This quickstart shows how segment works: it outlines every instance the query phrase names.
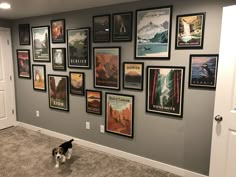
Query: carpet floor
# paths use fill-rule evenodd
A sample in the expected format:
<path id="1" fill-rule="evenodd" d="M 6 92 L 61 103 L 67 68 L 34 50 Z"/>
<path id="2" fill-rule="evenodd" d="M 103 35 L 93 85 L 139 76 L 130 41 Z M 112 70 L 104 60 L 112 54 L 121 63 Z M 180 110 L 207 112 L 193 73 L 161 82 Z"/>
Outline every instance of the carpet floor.
<path id="1" fill-rule="evenodd" d="M 33 131 L 20 127 L 12 127 L 0 131 L 0 177 L 179 177 L 179 176 L 141 164 L 98 151 L 82 146 L 80 146 L 74 143 L 73 148 L 73 153 L 71 159 L 68 160 L 58 168 L 55 168 L 55 162 L 51 155 L 51 150 L 63 142 L 62 140 L 42 134 L 42 133 Z"/>

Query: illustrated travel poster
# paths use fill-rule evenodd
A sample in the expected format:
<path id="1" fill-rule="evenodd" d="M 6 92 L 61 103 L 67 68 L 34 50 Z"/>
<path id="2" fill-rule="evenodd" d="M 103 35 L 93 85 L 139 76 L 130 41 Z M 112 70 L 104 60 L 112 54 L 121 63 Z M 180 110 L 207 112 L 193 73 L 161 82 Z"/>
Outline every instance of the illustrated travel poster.
<path id="1" fill-rule="evenodd" d="M 20 45 L 30 45 L 30 24 L 19 24 L 19 41 Z"/>
<path id="2" fill-rule="evenodd" d="M 31 72 L 30 67 L 31 69 L 30 62 L 30 55 L 29 50 L 17 50 L 17 54 L 18 70 L 18 76 L 24 78 L 30 78 L 31 76 Z"/>
<path id="3" fill-rule="evenodd" d="M 86 108 L 87 112 L 97 114 L 101 114 L 102 110 L 101 109 L 102 104 L 101 101 L 102 97 L 101 99 L 101 92 L 97 91 L 87 90 L 86 95 L 87 106 Z"/>
<path id="4" fill-rule="evenodd" d="M 143 64 L 141 63 L 124 63 L 124 82 L 123 87 L 126 88 L 137 89 L 141 90 L 142 89 L 143 77 Z"/>
<path id="5" fill-rule="evenodd" d="M 52 38 L 52 42 L 55 43 L 64 43 L 65 41 L 65 20 L 61 19 L 63 20 L 53 20 L 51 23 Z"/>
<path id="6" fill-rule="evenodd" d="M 179 67 L 181 68 L 155 67 L 148 67 L 147 73 L 148 71 L 147 94 L 147 111 L 150 112 L 165 114 L 177 116 L 182 117 L 183 94 L 184 68 Z"/>
<path id="7" fill-rule="evenodd" d="M 109 42 L 110 40 L 110 15 L 103 15 L 101 16 L 94 16 L 93 19 L 93 42 Z"/>
<path id="8" fill-rule="evenodd" d="M 46 82 L 45 78 L 46 80 L 45 75 L 45 66 L 41 65 L 33 65 L 33 74 L 34 78 L 33 79 L 34 85 L 34 89 L 39 90 L 46 90 L 46 83 L 45 80 Z"/>
<path id="9" fill-rule="evenodd" d="M 80 95 L 84 95 L 84 73 L 74 72 L 70 72 L 70 93 Z"/>
<path id="10" fill-rule="evenodd" d="M 143 10 L 138 10 L 137 13 L 136 17 L 137 22 L 136 33 L 136 55 L 135 53 L 136 58 L 169 58 L 170 56 L 169 52 L 170 50 L 171 21 L 171 17 L 172 9 L 171 7 L 168 7 L 164 8 L 155 9 Z"/>
<path id="11" fill-rule="evenodd" d="M 66 49 L 64 48 L 52 48 L 52 66 L 54 70 L 66 70 L 66 56 L 65 56 L 66 54 L 65 53 Z"/>

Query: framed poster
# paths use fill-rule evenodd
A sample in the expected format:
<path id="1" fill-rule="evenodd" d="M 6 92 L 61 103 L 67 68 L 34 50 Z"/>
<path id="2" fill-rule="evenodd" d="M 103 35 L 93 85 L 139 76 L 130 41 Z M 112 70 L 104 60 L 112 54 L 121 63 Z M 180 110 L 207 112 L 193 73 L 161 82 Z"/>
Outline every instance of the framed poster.
<path id="1" fill-rule="evenodd" d="M 205 13 L 194 13 L 196 14 L 192 14 L 178 15 L 176 19 L 176 41 L 175 48 L 178 49 L 202 49 L 203 47 L 204 35 L 205 17 Z"/>
<path id="2" fill-rule="evenodd" d="M 210 88 L 215 89 L 216 87 L 217 76 L 218 60 L 219 57 L 218 54 L 210 54 L 206 55 L 190 55 L 189 77 L 189 87 L 208 88 Z"/>
<path id="3" fill-rule="evenodd" d="M 52 48 L 52 66 L 53 70 L 60 70 L 65 71 L 66 69 L 66 48 Z"/>
<path id="4" fill-rule="evenodd" d="M 56 109 L 64 111 L 69 111 L 69 102 L 68 85 L 68 76 L 54 75 L 49 74 L 48 77 L 48 85 L 49 89 L 48 93 L 49 95 L 49 107 L 53 109 Z"/>
<path id="5" fill-rule="evenodd" d="M 42 91 L 46 91 L 46 69 L 45 65 L 37 65 L 33 64 L 32 66 L 33 76 L 33 89 L 36 90 Z"/>
<path id="6" fill-rule="evenodd" d="M 19 24 L 18 28 L 19 34 L 19 44 L 22 45 L 30 45 L 30 24 Z"/>
<path id="7" fill-rule="evenodd" d="M 50 62 L 50 39 L 49 26 L 42 26 L 40 27 L 32 27 L 32 31 L 33 51 L 33 60 L 36 62 Z"/>
<path id="8" fill-rule="evenodd" d="M 84 73 L 80 72 L 71 72 L 69 73 L 70 77 L 70 92 L 71 94 L 80 95 L 84 95 L 84 90 L 85 84 Z"/>
<path id="9" fill-rule="evenodd" d="M 134 110 L 134 96 L 128 95 L 110 93 L 106 93 L 106 107 L 105 126 L 105 131 L 107 132 L 116 134 L 124 136 L 131 138 L 133 138 Z"/>
<path id="10" fill-rule="evenodd" d="M 102 92 L 100 91 L 90 90 L 86 90 L 86 112 L 89 113 L 101 115 L 102 113 Z"/>
<path id="11" fill-rule="evenodd" d="M 161 66 L 148 66 L 147 69 L 147 75 L 146 102 L 146 111 L 149 112 L 174 116 L 181 117 L 183 116 L 183 104 L 184 84 L 184 80 L 185 68 L 183 67 Z"/>
<path id="12" fill-rule="evenodd" d="M 144 64 L 143 62 L 123 62 L 123 88 L 128 89 L 139 90 L 143 90 L 143 86 Z"/>
<path id="13" fill-rule="evenodd" d="M 172 6 L 167 6 L 165 7 L 153 8 L 149 9 L 145 9 L 137 10 L 136 13 L 136 19 L 135 52 L 135 58 L 138 59 L 169 59 L 170 57 L 171 35 L 172 13 Z"/>
<path id="14" fill-rule="evenodd" d="M 52 43 L 65 43 L 65 19 L 60 19 L 56 20 L 52 20 L 51 23 L 51 29 L 52 39 Z"/>
<path id="15" fill-rule="evenodd" d="M 125 13 L 120 13 L 112 14 L 112 41 L 115 42 L 121 42 L 132 41 L 132 36 L 133 14 L 132 12 L 123 12 Z"/>
<path id="16" fill-rule="evenodd" d="M 110 42 L 110 15 L 101 15 L 99 16 L 93 16 L 93 41 L 94 43 L 99 42 Z"/>
<path id="17" fill-rule="evenodd" d="M 81 28 L 79 29 L 71 29 L 67 31 L 68 49 L 68 66 L 72 68 L 81 68 L 88 69 L 91 67 L 90 50 L 90 28 Z"/>
<path id="18" fill-rule="evenodd" d="M 18 77 L 21 78 L 31 79 L 31 69 L 30 54 L 30 50 L 22 50 L 18 49 L 17 51 L 16 49 L 17 56 L 18 72 Z"/>
<path id="19" fill-rule="evenodd" d="M 94 87 L 97 88 L 102 88 L 119 90 L 120 88 L 120 47 L 96 47 L 93 52 L 94 56 Z"/>

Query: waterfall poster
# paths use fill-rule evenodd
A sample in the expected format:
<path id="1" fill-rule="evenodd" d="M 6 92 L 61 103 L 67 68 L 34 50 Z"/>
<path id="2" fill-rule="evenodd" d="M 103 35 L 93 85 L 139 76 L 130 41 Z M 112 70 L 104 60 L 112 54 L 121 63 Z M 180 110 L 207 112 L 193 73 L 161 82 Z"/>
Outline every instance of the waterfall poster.
<path id="1" fill-rule="evenodd" d="M 156 58 L 164 59 L 168 59 L 170 58 L 171 28 L 172 6 L 169 6 L 160 8 L 145 9 L 137 10 L 136 13 L 136 31 L 135 54 L 135 58 L 138 59 L 158 59 Z"/>
<path id="2" fill-rule="evenodd" d="M 184 80 L 184 75 L 185 69 L 184 67 L 180 67 L 152 66 L 148 66 L 147 69 L 148 80 L 147 81 L 147 93 L 146 108 L 147 112 L 170 115 L 180 117 L 182 117 L 183 113 L 183 102 Z"/>
<path id="3" fill-rule="evenodd" d="M 114 133 L 117 134 L 128 137 L 133 138 L 133 117 L 134 111 L 133 113 L 134 105 L 134 96 L 128 95 L 110 93 L 106 93 L 106 109 L 105 128 L 106 132 Z"/>
<path id="4" fill-rule="evenodd" d="M 189 75 L 190 73 L 189 80 L 189 87 L 194 87 L 209 88 L 213 88 L 213 90 L 216 86 L 217 71 L 218 61 L 218 54 L 212 54 L 210 55 L 190 55 L 190 70 Z"/>
<path id="5" fill-rule="evenodd" d="M 197 14 L 178 15 L 176 21 L 177 21 L 176 30 L 176 49 L 185 49 L 189 48 L 194 49 L 201 49 L 203 48 L 204 34 L 205 14 L 206 13 L 195 13 Z"/>

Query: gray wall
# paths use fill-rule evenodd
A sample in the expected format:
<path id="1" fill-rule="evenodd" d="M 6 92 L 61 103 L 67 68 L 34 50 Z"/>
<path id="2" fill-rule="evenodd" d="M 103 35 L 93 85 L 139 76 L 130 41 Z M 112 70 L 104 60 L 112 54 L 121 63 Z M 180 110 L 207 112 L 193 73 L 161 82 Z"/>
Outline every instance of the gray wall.
<path id="1" fill-rule="evenodd" d="M 172 37 L 171 46 L 171 59 L 167 61 L 145 61 L 145 66 L 150 65 L 186 66 L 184 97 L 184 110 L 182 119 L 161 115 L 145 113 L 145 94 L 146 80 L 144 82 L 144 91 L 131 91 L 123 89 L 118 93 L 130 94 L 135 96 L 134 129 L 134 139 L 131 139 L 107 133 L 103 134 L 99 132 L 99 125 L 104 125 L 105 105 L 103 101 L 103 115 L 99 116 L 85 113 L 85 96 L 70 96 L 70 113 L 54 110 L 50 110 L 48 104 L 48 93 L 34 91 L 32 81 L 33 80 L 19 79 L 16 71 L 15 73 L 17 105 L 17 116 L 19 121 L 76 137 L 89 141 L 131 153 L 172 165 L 199 173 L 208 175 L 210 154 L 212 125 L 215 91 L 210 90 L 188 89 L 189 61 L 189 54 L 213 54 L 218 53 L 219 46 L 222 6 L 227 5 L 226 1 L 204 0 L 193 1 L 185 0 L 176 1 L 174 0 L 146 0 L 144 1 L 92 9 L 24 19 L 14 21 L 13 30 L 14 58 L 16 58 L 15 49 L 32 49 L 31 46 L 20 46 L 18 39 L 18 24 L 23 23 L 29 23 L 34 26 L 50 25 L 50 20 L 55 19 L 66 18 L 66 29 L 92 26 L 92 16 L 97 15 L 128 11 L 142 8 L 157 7 L 165 5 L 173 5 Z M 193 13 L 206 12 L 205 37 L 203 50 L 175 50 L 175 33 L 176 15 Z M 93 47 L 98 46 L 122 46 L 122 61 L 134 61 L 134 41 L 126 43 L 114 43 L 92 44 Z M 85 72 L 86 82 L 86 89 L 93 89 L 93 70 L 79 70 Z M 63 74 L 68 75 L 68 71 L 79 71 L 76 69 L 67 69 L 67 72 L 60 72 L 52 71 L 51 63 L 46 63 L 47 69 L 47 74 Z M 85 130 L 85 121 L 91 122 L 91 130 Z M 36 109 L 40 111 L 40 118 L 36 118 L 35 113 Z M 51 47 L 62 46 L 66 46 L 66 44 L 52 44 Z M 110 90 L 103 90 L 103 100 L 105 100 L 105 92 Z M 18 69 L 15 61 L 15 71 Z M 146 78 L 146 72 L 144 77 Z"/>
<path id="2" fill-rule="evenodd" d="M 12 21 L 8 20 L 0 19 L 0 27 L 5 27 L 10 28 L 12 23 L 10 22 Z"/>

